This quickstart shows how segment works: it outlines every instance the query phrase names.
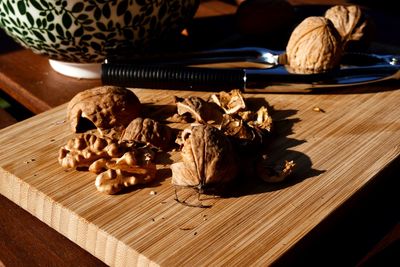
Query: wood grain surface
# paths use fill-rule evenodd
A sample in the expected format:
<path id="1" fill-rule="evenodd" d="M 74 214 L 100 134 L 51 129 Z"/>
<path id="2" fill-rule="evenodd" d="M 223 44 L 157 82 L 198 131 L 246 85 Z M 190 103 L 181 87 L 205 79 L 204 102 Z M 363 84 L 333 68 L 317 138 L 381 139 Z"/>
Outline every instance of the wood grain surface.
<path id="1" fill-rule="evenodd" d="M 159 164 L 158 181 L 148 187 L 140 187 L 121 195 L 109 196 L 97 192 L 94 186 L 94 176 L 85 172 L 63 170 L 57 163 L 57 151 L 72 135 L 65 120 L 65 105 L 41 114 L 0 131 L 0 193 L 109 265 L 122 266 L 130 265 L 193 266 L 200 263 L 204 265 L 266 265 L 275 261 L 353 195 L 374 179 L 386 166 L 400 156 L 400 132 L 398 100 L 400 95 L 397 85 L 385 84 L 320 95 L 316 94 L 292 95 L 288 94 L 248 95 L 252 102 L 268 103 L 273 109 L 272 114 L 276 128 L 276 136 L 269 145 L 270 160 L 280 163 L 286 159 L 295 160 L 297 167 L 290 180 L 283 184 L 271 185 L 256 182 L 247 184 L 230 197 L 210 197 L 205 200 L 212 208 L 204 209 L 184 206 L 174 201 L 174 189 L 170 183 L 169 164 Z M 184 96 L 196 94 L 205 98 L 210 95 L 206 93 L 133 89 L 147 110 L 160 116 L 170 109 L 173 95 Z M 176 161 L 179 157 L 172 153 L 171 160 Z M 316 112 L 314 107 L 319 107 L 324 112 Z"/>

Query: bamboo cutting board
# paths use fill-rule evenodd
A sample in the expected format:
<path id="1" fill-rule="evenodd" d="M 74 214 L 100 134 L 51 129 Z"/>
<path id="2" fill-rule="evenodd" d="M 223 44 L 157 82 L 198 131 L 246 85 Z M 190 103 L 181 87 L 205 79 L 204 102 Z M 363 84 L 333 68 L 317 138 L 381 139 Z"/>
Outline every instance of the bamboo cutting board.
<path id="1" fill-rule="evenodd" d="M 281 162 L 287 159 L 296 161 L 296 169 L 288 182 L 277 185 L 258 183 L 248 187 L 234 197 L 207 199 L 213 206 L 207 209 L 188 207 L 174 201 L 174 189 L 170 183 L 170 173 L 168 164 L 159 165 L 158 182 L 148 187 L 140 187 L 121 195 L 110 196 L 99 193 L 94 186 L 94 175 L 87 172 L 63 170 L 57 162 L 58 150 L 72 135 L 65 120 L 66 114 L 64 105 L 7 128 L 0 131 L 0 193 L 4 195 L 109 265 L 121 266 L 146 265 L 176 266 L 221 265 L 229 266 L 268 265 L 276 260 L 357 191 L 374 178 L 382 169 L 400 155 L 400 90 L 362 92 L 354 89 L 343 94 L 314 95 L 310 94 L 298 95 L 272 94 L 268 95 L 245 95 L 255 101 L 266 100 L 273 110 L 272 114 L 277 135 L 268 147 L 271 160 Z M 172 103 L 172 94 L 183 97 L 195 94 L 188 92 L 134 89 L 134 91 L 149 110 L 161 112 Z M 206 98 L 209 93 L 195 93 Z M 172 160 L 178 160 L 177 155 L 172 155 Z M 313 107 L 319 107 L 322 111 L 316 111 Z"/>

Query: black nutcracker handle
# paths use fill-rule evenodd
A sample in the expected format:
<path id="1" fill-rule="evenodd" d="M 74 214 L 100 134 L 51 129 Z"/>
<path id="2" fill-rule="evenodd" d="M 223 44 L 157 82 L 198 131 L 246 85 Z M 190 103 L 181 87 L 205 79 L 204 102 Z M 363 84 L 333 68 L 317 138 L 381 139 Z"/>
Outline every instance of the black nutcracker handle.
<path id="1" fill-rule="evenodd" d="M 246 86 L 246 72 L 242 69 L 225 69 L 175 66 L 140 65 L 120 63 L 104 63 L 102 66 L 102 83 L 105 85 L 111 85 L 136 88 L 162 89 L 212 91 L 220 91 L 224 89 L 238 89 L 243 90 Z"/>

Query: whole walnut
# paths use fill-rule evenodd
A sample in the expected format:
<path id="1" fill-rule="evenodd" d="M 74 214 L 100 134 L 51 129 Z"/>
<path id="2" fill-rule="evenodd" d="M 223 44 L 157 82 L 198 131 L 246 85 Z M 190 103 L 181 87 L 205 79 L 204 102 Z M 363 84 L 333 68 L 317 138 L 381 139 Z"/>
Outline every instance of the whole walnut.
<path id="1" fill-rule="evenodd" d="M 286 49 L 288 65 L 288 71 L 295 73 L 302 73 L 306 74 L 311 73 L 318 73 L 325 72 L 339 66 L 343 50 L 342 48 L 341 37 L 331 21 L 329 19 L 322 17 L 309 17 L 304 20 L 295 28 L 290 37 Z"/>
<path id="2" fill-rule="evenodd" d="M 200 192 L 208 188 L 216 188 L 233 180 L 236 176 L 238 172 L 238 162 L 231 143 L 229 139 L 218 129 L 212 126 L 199 124 L 183 132 L 184 144 L 182 150 L 182 162 L 175 163 L 171 165 L 172 175 L 172 184 L 179 186 L 192 187 L 197 188 Z"/>
<path id="3" fill-rule="evenodd" d="M 346 44 L 353 41 L 363 41 L 368 42 L 371 37 L 373 31 L 372 27 L 372 23 L 365 15 L 360 6 L 356 5 L 350 5 L 346 6 L 342 5 L 337 5 L 330 8 L 326 11 L 325 16 L 327 18 L 332 22 L 342 38 L 342 42 Z"/>
<path id="4" fill-rule="evenodd" d="M 69 103 L 67 109 L 67 116 L 71 127 L 74 132 L 84 132 L 89 129 L 97 128 L 100 132 L 106 129 L 125 127 L 134 119 L 139 116 L 141 105 L 139 100 L 133 92 L 123 87 L 107 86 L 102 86 L 83 91 L 74 96 Z"/>

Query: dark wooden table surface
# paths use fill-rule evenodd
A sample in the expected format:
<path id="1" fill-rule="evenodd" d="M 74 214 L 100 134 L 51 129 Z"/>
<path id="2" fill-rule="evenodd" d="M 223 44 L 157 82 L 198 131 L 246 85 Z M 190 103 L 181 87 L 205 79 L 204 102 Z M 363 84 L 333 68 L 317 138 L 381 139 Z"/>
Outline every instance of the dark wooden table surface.
<path id="1" fill-rule="evenodd" d="M 338 250 L 339 256 L 352 258 L 351 263 L 361 262 L 367 254 L 369 260 L 374 247 L 380 248 L 384 246 L 378 241 L 385 237 L 392 243 L 393 236 L 399 238 L 399 221 L 398 191 L 393 191 L 400 184 L 384 184 L 388 179 L 382 179 L 382 184 L 369 188 L 344 206 L 351 207 L 352 213 L 345 209 L 336 214 L 329 224 L 323 225 L 301 243 L 303 248 L 295 248 L 287 257 L 282 259 L 281 265 L 292 263 L 297 259 L 306 262 L 311 253 L 304 253 L 304 250 L 318 251 L 328 257 L 333 241 L 348 243 Z M 30 51 L 22 48 L 0 31 L 0 91 L 18 108 L 26 111 L 28 116 L 40 113 L 67 102 L 78 92 L 101 84 L 100 80 L 81 80 L 63 76 L 52 70 L 46 57 L 34 54 Z M 13 266 L 102 266 L 103 263 L 4 197 L 0 195 L 0 265 Z M 288 35 L 287 31 L 262 36 L 238 34 L 236 12 L 239 0 L 226 1 L 202 1 L 190 30 L 190 38 L 186 41 L 187 45 L 196 48 L 217 47 L 231 45 L 260 45 L 282 49 Z M 400 45 L 400 39 L 397 32 L 400 27 L 400 19 L 388 4 L 381 1 L 379 5 L 373 1 L 364 1 L 378 28 L 374 46 L 375 51 L 397 52 Z M 320 12 L 330 5 L 344 3 L 340 0 L 291 0 L 292 4 L 301 6 L 297 12 L 297 19 Z M 24 117 L 17 118 L 0 108 L 0 129 L 14 123 Z M 399 161 L 396 166 L 390 166 L 384 177 L 393 177 L 399 169 Z M 314 239 L 323 232 L 325 237 Z M 321 250 L 321 244 L 326 246 L 326 250 Z M 354 245 L 360 249 L 349 248 Z M 363 224 L 362 228 L 357 224 Z"/>

